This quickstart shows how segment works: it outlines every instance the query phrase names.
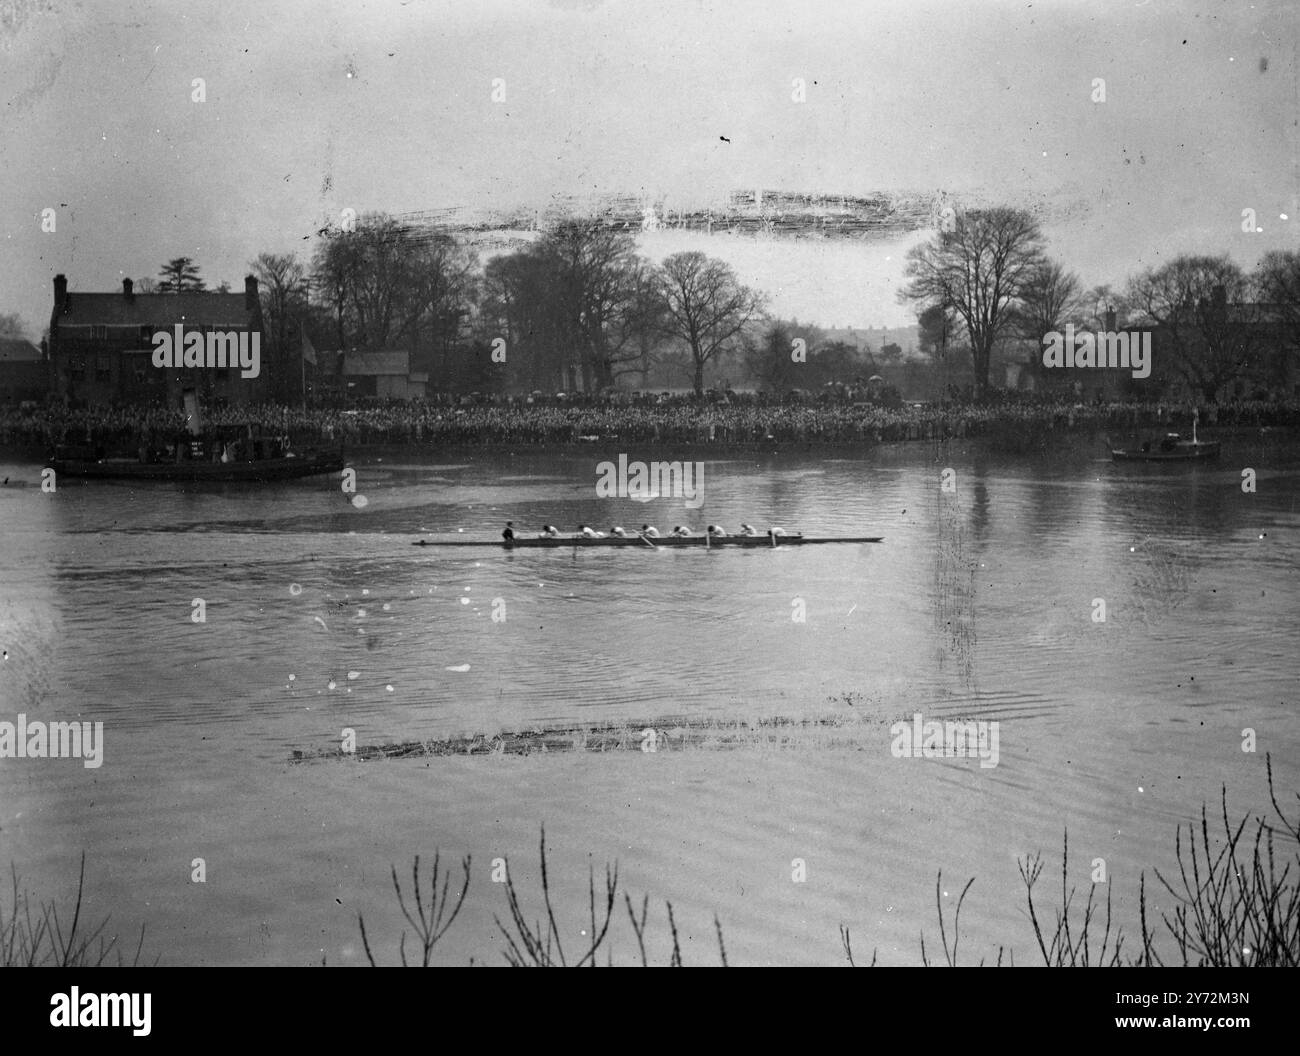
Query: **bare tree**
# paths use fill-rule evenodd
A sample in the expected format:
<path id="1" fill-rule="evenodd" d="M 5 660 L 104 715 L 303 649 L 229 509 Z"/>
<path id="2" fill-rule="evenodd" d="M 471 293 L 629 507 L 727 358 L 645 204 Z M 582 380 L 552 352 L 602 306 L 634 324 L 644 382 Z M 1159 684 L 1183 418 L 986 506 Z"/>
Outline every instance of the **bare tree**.
<path id="1" fill-rule="evenodd" d="M 291 364 L 290 333 L 301 336 L 293 321 L 301 318 L 307 304 L 308 281 L 304 265 L 292 254 L 261 253 L 250 265 L 251 272 L 258 281 L 264 324 L 267 328 L 268 358 L 270 380 L 280 399 L 288 400 L 295 379 Z"/>
<path id="2" fill-rule="evenodd" d="M 577 374 L 581 375 L 583 388 L 590 391 L 612 385 L 616 366 L 635 362 L 641 353 L 634 339 L 654 313 L 653 301 L 648 292 L 650 281 L 648 270 L 637 253 L 633 235 L 607 224 L 569 218 L 547 232 L 537 249 L 550 271 L 561 339 L 577 360 L 566 364 L 570 374 L 569 388 L 576 388 Z"/>
<path id="3" fill-rule="evenodd" d="M 673 254 L 664 261 L 659 271 L 666 332 L 684 341 L 690 352 L 693 368 L 693 389 L 698 397 L 704 392 L 704 370 L 707 363 L 731 349 L 748 324 L 763 311 L 763 300 L 761 295 L 740 283 L 729 264 L 696 251 Z"/>
<path id="4" fill-rule="evenodd" d="M 1055 261 L 1043 259 L 1028 275 L 1020 293 L 1019 303 L 1013 310 L 1014 328 L 1020 336 L 1032 342 L 1041 350 L 1043 337 L 1047 334 L 1061 331 L 1065 323 L 1081 309 L 1080 284 L 1077 276 Z"/>
<path id="5" fill-rule="evenodd" d="M 1081 320 L 1091 323 L 1098 331 L 1105 328 L 1107 312 L 1113 310 L 1116 314 L 1117 323 L 1127 318 L 1133 311 L 1127 297 L 1123 291 L 1113 289 L 1110 284 L 1100 284 L 1092 287 L 1080 295 L 1076 309 Z"/>
<path id="6" fill-rule="evenodd" d="M 554 274 L 539 253 L 531 249 L 493 258 L 484 268 L 482 325 L 492 333 L 485 332 L 486 338 L 501 337 L 507 341 L 507 362 L 510 374 L 532 390 L 564 386 L 563 375 L 566 353 L 560 335 L 560 322 L 553 290 Z"/>
<path id="7" fill-rule="evenodd" d="M 318 295 L 328 306 L 335 325 L 338 346 L 386 350 L 404 343 L 413 347 L 439 348 L 445 358 L 447 344 L 459 339 L 464 318 L 469 314 L 468 304 L 476 294 L 474 275 L 477 264 L 476 255 L 447 234 L 377 213 L 363 215 L 353 231 L 328 231 L 313 260 L 312 279 Z"/>
<path id="8" fill-rule="evenodd" d="M 643 383 L 662 353 L 665 342 L 663 332 L 666 320 L 664 307 L 653 266 L 638 256 L 629 268 L 620 287 L 622 295 L 611 318 L 602 347 L 604 369 L 611 381 L 623 375 L 640 374 Z"/>
<path id="9" fill-rule="evenodd" d="M 422 301 L 411 296 L 415 283 L 420 249 L 409 236 L 409 232 L 390 216 L 372 216 L 364 219 L 355 231 L 342 236 L 360 244 L 359 266 L 352 272 L 349 294 L 359 345 L 373 349 L 389 348 L 412 326 L 424 309 Z"/>
<path id="10" fill-rule="evenodd" d="M 1182 255 L 1157 268 L 1148 270 L 1131 279 L 1127 291 L 1134 308 L 1160 329 L 1174 363 L 1192 391 L 1207 402 L 1216 402 L 1222 386 L 1249 373 L 1256 365 L 1260 315 L 1253 282 L 1226 254 L 1218 257 Z"/>
<path id="11" fill-rule="evenodd" d="M 482 280 L 477 253 L 448 235 L 436 232 L 428 236 L 417 258 L 411 295 L 408 339 L 412 345 L 427 348 L 431 352 L 422 365 L 431 372 L 445 371 L 454 348 L 459 349 L 468 337 L 465 327 L 482 298 Z"/>
<path id="12" fill-rule="evenodd" d="M 1274 251 L 1265 254 L 1258 267 L 1257 280 L 1260 295 L 1278 331 L 1282 353 L 1278 366 L 1280 375 L 1285 379 L 1292 358 L 1300 356 L 1300 251 Z"/>
<path id="13" fill-rule="evenodd" d="M 909 250 L 906 273 L 910 281 L 900 293 L 900 299 L 928 307 L 947 305 L 965 324 L 972 356 L 977 397 L 987 392 L 991 352 L 999 335 L 1013 319 L 1013 309 L 1043 259 L 1041 232 L 1036 221 L 1025 211 L 1001 207 L 957 214 L 951 231 L 939 231 L 932 240 Z"/>
<path id="14" fill-rule="evenodd" d="M 358 244 L 349 237 L 351 232 L 328 235 L 326 240 L 318 246 L 313 257 L 312 286 L 319 300 L 327 306 L 334 325 L 337 349 L 348 347 L 349 293 L 353 275 L 360 266 L 360 253 Z"/>
<path id="15" fill-rule="evenodd" d="M 663 338 L 657 327 L 662 308 L 655 272 L 636 252 L 634 236 L 620 228 L 597 220 L 569 218 L 552 225 L 530 248 L 491 260 L 484 270 L 483 314 L 487 323 L 508 340 L 515 377 L 530 380 L 534 389 L 550 382 L 572 391 L 591 391 L 611 386 L 619 375 L 640 373 L 643 379 L 654 364 Z"/>

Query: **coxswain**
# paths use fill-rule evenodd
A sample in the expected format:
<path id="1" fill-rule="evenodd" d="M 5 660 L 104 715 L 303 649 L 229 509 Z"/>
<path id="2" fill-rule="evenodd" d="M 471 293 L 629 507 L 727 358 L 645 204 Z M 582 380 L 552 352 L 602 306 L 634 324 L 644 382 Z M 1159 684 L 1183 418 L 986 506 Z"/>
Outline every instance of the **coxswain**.
<path id="1" fill-rule="evenodd" d="M 660 534 L 656 528 L 644 523 L 640 530 L 640 534 L 650 538 L 658 538 Z"/>
<path id="2" fill-rule="evenodd" d="M 625 529 L 619 526 L 615 526 L 610 529 L 610 535 L 625 539 L 627 536 Z"/>
<path id="3" fill-rule="evenodd" d="M 740 534 L 743 536 L 755 536 L 761 534 L 751 525 L 743 522 L 740 526 Z"/>
<path id="4" fill-rule="evenodd" d="M 677 537 L 689 537 L 692 535 L 690 528 L 680 525 L 675 527 L 671 533 L 672 536 Z"/>
<path id="5" fill-rule="evenodd" d="M 554 525 L 543 525 L 543 529 L 541 535 L 544 537 L 557 538 L 560 534 L 559 530 Z"/>
<path id="6" fill-rule="evenodd" d="M 578 526 L 578 530 L 581 535 L 587 538 L 603 538 L 604 534 L 595 530 L 584 524 Z"/>
<path id="7" fill-rule="evenodd" d="M 716 538 L 721 537 L 725 537 L 729 534 L 722 526 L 711 524 L 707 526 L 707 534 L 712 537 Z"/>
<path id="8" fill-rule="evenodd" d="M 512 541 L 514 538 L 513 522 L 508 521 L 502 533 L 502 538 L 508 542 Z"/>

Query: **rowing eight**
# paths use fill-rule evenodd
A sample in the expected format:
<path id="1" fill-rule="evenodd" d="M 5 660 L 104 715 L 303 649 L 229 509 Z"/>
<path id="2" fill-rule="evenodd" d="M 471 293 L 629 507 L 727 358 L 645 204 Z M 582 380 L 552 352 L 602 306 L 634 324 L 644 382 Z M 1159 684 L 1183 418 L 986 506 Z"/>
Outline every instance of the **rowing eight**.
<path id="1" fill-rule="evenodd" d="M 810 537 L 799 534 L 783 534 L 779 535 L 710 537 L 705 535 L 695 536 L 665 536 L 650 540 L 642 536 L 564 537 L 536 537 L 488 540 L 470 539 L 421 539 L 412 544 L 422 546 L 532 548 L 632 547 L 644 550 L 648 542 L 653 548 L 696 547 L 720 548 L 741 547 L 773 548 L 795 545 L 816 545 L 838 543 L 880 543 L 884 537 Z"/>

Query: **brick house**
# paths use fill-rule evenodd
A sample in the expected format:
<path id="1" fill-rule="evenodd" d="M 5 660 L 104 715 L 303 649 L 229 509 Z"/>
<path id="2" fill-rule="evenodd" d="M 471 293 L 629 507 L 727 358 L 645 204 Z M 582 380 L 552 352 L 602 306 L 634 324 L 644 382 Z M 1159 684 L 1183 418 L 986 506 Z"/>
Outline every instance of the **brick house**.
<path id="1" fill-rule="evenodd" d="M 1203 401 L 1300 396 L 1300 379 L 1294 334 L 1288 328 L 1287 311 L 1280 305 L 1264 301 L 1229 302 L 1221 285 L 1194 310 L 1189 304 L 1182 311 L 1191 321 L 1183 327 L 1180 342 L 1166 327 L 1153 326 L 1156 366 L 1152 377 L 1164 383 L 1163 390 L 1179 397 Z M 1188 371 L 1178 370 L 1179 359 L 1190 359 L 1195 368 Z"/>
<path id="2" fill-rule="evenodd" d="M 194 388 L 202 402 L 236 404 L 263 402 L 269 397 L 268 364 L 263 360 L 258 377 L 242 377 L 238 367 L 158 368 L 152 361 L 154 333 L 183 326 L 186 331 L 262 334 L 263 321 L 256 277 L 246 276 L 244 293 L 203 292 L 135 294 L 131 279 L 124 279 L 120 293 L 69 292 L 65 275 L 54 277 L 54 301 L 49 330 L 50 387 L 55 396 L 66 402 L 90 405 L 138 405 L 179 406 L 183 389 Z"/>
<path id="3" fill-rule="evenodd" d="M 1017 337 L 1010 337 L 1000 343 L 1003 347 L 1002 367 L 1007 389 L 1088 402 L 1099 400 L 1108 402 L 1150 397 L 1166 381 L 1162 376 L 1153 383 L 1150 378 L 1135 378 L 1131 368 L 1067 367 L 1048 367 L 1043 364 L 1044 344 Z M 1125 332 L 1131 335 L 1145 328 L 1134 322 L 1119 320 L 1114 308 L 1106 308 L 1103 329 L 1105 333 Z M 1085 319 L 1074 322 L 1075 333 L 1098 332 Z M 1153 368 L 1156 359 L 1153 352 Z"/>

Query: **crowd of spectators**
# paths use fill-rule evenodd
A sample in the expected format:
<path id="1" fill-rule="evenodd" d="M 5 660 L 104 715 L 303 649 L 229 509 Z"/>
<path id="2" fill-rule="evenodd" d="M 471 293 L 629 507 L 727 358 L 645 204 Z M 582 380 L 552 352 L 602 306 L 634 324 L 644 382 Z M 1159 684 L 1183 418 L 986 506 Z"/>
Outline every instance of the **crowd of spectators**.
<path id="1" fill-rule="evenodd" d="M 270 405 L 233 407 L 205 412 L 204 427 L 233 427 L 252 422 L 264 433 L 292 435 L 296 444 L 340 441 L 347 445 L 557 446 L 598 440 L 631 443 L 863 443 L 1005 435 L 1008 430 L 1081 429 L 1127 431 L 1159 427 L 1188 428 L 1194 411 L 1190 403 L 1078 402 L 1017 396 L 982 402 L 906 403 L 891 407 L 868 402 L 774 403 L 740 399 L 714 402 L 672 397 L 654 404 L 574 400 L 547 403 L 473 402 L 458 407 L 419 402 L 382 404 L 351 410 Z M 0 444 L 90 443 L 134 449 L 143 437 L 179 436 L 187 425 L 182 411 L 157 408 L 68 408 L 63 407 L 0 408 Z M 1239 401 L 1200 408 L 1200 426 L 1300 426 L 1300 399 Z"/>

